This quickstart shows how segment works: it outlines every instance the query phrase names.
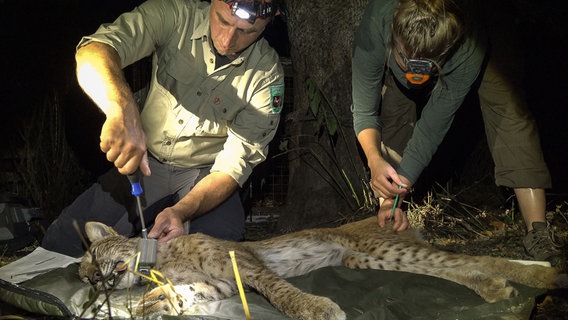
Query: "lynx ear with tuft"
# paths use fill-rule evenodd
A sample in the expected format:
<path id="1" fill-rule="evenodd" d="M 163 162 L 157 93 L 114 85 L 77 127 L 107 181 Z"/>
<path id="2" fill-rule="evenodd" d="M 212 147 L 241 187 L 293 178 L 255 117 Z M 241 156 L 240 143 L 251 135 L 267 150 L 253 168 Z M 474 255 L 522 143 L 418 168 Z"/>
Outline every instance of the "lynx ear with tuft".
<path id="1" fill-rule="evenodd" d="M 115 230 L 108 226 L 102 223 L 98 222 L 90 221 L 85 224 L 85 231 L 89 240 L 89 241 L 93 242 L 107 237 L 112 236 L 119 235 Z"/>

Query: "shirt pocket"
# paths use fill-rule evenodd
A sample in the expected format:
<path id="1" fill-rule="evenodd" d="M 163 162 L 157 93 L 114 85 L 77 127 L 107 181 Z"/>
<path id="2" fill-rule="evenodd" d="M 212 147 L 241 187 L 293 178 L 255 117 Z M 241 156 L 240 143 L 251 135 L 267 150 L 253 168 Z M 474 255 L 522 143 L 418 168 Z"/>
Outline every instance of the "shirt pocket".
<path id="1" fill-rule="evenodd" d="M 232 124 L 239 111 L 243 110 L 245 107 L 243 100 L 233 93 L 235 90 L 232 88 L 225 89 L 217 88 L 211 91 L 200 107 L 198 115 L 200 119 L 201 128 L 200 128 L 204 135 L 215 136 L 227 136 L 228 129 Z"/>
<path id="2" fill-rule="evenodd" d="M 176 100 L 182 104 L 186 105 L 200 99 L 197 93 L 206 76 L 196 68 L 196 64 L 192 62 L 192 58 L 179 53 L 177 54 L 165 54 L 163 60 L 163 65 L 160 64 L 158 70 L 158 81 L 170 94 L 174 96 Z"/>

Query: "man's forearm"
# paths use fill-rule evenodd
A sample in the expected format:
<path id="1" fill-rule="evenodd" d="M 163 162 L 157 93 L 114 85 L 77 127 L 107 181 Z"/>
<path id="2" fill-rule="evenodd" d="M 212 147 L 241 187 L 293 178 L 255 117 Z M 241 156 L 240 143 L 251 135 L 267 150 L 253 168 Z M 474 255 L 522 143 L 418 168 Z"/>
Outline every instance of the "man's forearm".
<path id="1" fill-rule="evenodd" d="M 75 57 L 77 65 L 77 76 L 79 84 L 87 94 L 108 117 L 111 117 L 118 114 L 127 114 L 133 111 L 128 109 L 136 108 L 135 100 L 122 71 L 120 59 L 115 49 L 105 44 L 96 42 L 92 42 L 78 49 Z"/>
<path id="2" fill-rule="evenodd" d="M 177 212 L 179 212 L 184 216 L 180 217 L 184 221 L 191 220 L 210 211 L 218 206 L 230 197 L 238 188 L 237 182 L 230 176 L 224 173 L 218 172 L 213 172 L 205 177 L 197 183 L 193 189 L 172 208 Z"/>

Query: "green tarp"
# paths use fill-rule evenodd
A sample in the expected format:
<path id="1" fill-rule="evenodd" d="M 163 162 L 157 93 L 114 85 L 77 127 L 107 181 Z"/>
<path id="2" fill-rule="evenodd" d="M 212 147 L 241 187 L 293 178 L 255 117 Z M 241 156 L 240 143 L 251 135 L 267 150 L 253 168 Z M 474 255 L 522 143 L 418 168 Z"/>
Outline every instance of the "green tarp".
<path id="1" fill-rule="evenodd" d="M 341 267 L 326 267 L 302 276 L 290 278 L 289 281 L 306 292 L 329 297 L 345 311 L 349 319 L 357 320 L 376 319 L 452 319 L 529 319 L 535 304 L 535 297 L 544 293 L 545 291 L 514 284 L 520 294 L 514 298 L 491 304 L 487 303 L 468 288 L 449 281 L 432 277 L 393 271 L 367 270 L 352 270 Z M 46 315 L 94 317 L 92 306 L 84 312 L 84 304 L 94 295 L 89 285 L 79 281 L 76 263 L 64 268 L 59 268 L 16 285 L 0 280 L 0 299 L 19 308 Z M 225 300 L 196 305 L 192 308 L 193 316 L 183 316 L 184 319 L 245 319 L 242 303 L 238 295 Z M 131 318 L 128 308 L 138 300 L 146 287 L 138 287 L 131 291 L 125 290 L 112 293 L 111 306 L 113 317 Z M 246 296 L 252 319 L 288 319 L 273 308 L 265 298 L 253 292 L 247 292 Z M 108 318 L 108 310 L 95 315 L 100 318 Z M 102 294 L 94 305 L 103 304 Z"/>

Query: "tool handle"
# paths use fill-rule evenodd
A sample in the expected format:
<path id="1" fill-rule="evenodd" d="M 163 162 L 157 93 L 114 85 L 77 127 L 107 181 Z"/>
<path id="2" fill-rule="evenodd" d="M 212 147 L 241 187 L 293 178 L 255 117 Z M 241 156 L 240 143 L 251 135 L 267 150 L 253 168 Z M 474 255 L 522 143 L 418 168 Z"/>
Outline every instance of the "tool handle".
<path id="1" fill-rule="evenodd" d="M 127 176 L 131 184 L 131 192 L 134 197 L 135 195 L 136 203 L 137 213 L 140 219 L 142 230 L 141 230 L 143 239 L 147 239 L 147 230 L 145 224 L 140 196 L 142 195 L 143 191 L 140 183 L 141 179 L 141 175 L 139 169 L 133 174 Z"/>
<path id="2" fill-rule="evenodd" d="M 389 219 L 393 219 L 394 218 L 394 214 L 398 204 L 399 198 L 400 195 L 398 193 L 395 198 L 394 202 Z M 399 189 L 403 188 L 403 185 L 399 185 Z"/>
<path id="3" fill-rule="evenodd" d="M 127 175 L 129 182 L 130 180 L 131 188 L 131 194 L 137 197 L 140 196 L 143 192 L 140 181 L 141 181 L 140 172 L 138 169 L 135 173 L 128 175 Z"/>

